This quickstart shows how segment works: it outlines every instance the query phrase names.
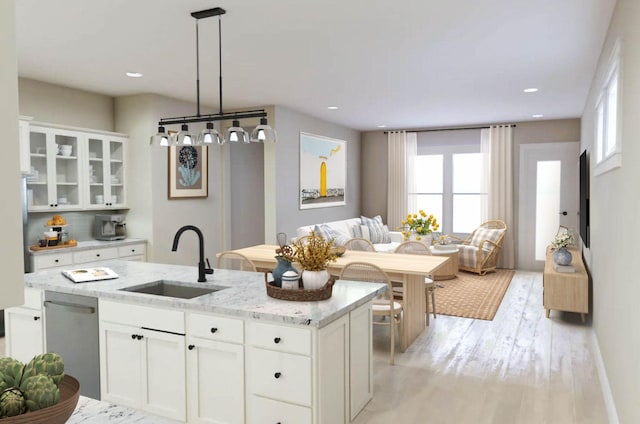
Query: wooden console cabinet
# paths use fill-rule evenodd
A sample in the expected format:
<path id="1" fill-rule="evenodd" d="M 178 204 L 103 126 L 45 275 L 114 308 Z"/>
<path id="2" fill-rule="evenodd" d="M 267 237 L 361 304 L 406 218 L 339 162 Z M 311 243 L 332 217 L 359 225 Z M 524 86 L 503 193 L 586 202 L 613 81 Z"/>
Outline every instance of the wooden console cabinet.
<path id="1" fill-rule="evenodd" d="M 553 256 L 553 251 L 548 248 L 543 276 L 543 304 L 546 311 L 546 317 L 549 318 L 551 309 L 562 311 L 576 312 L 581 314 L 583 324 L 586 318 L 586 314 L 589 313 L 588 306 L 589 300 L 588 275 L 581 257 L 580 251 L 574 248 L 570 248 L 573 257 L 572 262 L 575 272 L 557 272 L 554 267 Z"/>

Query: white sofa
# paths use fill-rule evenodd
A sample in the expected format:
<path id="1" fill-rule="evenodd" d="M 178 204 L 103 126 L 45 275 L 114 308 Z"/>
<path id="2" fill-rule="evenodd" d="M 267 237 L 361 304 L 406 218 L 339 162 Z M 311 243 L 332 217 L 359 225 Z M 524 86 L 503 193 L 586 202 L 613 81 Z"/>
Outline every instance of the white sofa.
<path id="1" fill-rule="evenodd" d="M 330 227 L 333 230 L 347 239 L 354 238 L 353 227 L 362 225 L 361 218 L 350 218 L 348 219 L 323 223 Z M 400 232 L 392 231 L 388 231 L 392 242 L 388 243 L 373 243 L 377 252 L 393 252 L 396 248 L 403 240 L 403 236 Z M 314 229 L 315 225 L 321 225 L 319 224 L 314 224 L 310 225 L 302 226 L 296 229 L 296 238 L 302 237 L 307 235 Z M 369 238 L 364 234 L 363 234 L 364 238 Z"/>

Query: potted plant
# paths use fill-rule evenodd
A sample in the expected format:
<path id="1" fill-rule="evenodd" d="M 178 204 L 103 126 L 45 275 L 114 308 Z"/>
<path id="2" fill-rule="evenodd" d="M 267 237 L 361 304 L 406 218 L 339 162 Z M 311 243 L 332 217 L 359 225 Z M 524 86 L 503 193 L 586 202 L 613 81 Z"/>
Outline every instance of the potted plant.
<path id="1" fill-rule="evenodd" d="M 571 252 L 566 248 L 575 244 L 575 236 L 571 230 L 566 230 L 558 233 L 555 237 L 550 246 L 551 246 L 552 250 L 555 250 L 553 257 L 554 261 L 557 265 L 566 266 L 570 265 L 572 261 L 572 256 Z"/>
<path id="2" fill-rule="evenodd" d="M 335 262 L 336 256 L 333 250 L 333 240 L 327 241 L 319 234 L 312 230 L 308 236 L 302 241 L 297 241 L 293 246 L 293 254 L 291 258 L 295 262 L 299 263 L 303 270 L 302 275 L 303 285 L 305 289 L 320 289 L 326 284 L 330 277 L 330 275 L 326 268 L 329 263 Z"/>
<path id="3" fill-rule="evenodd" d="M 431 232 L 439 230 L 439 225 L 433 214 L 427 215 L 423 210 L 419 210 L 419 214 L 408 214 L 406 219 L 401 222 L 403 228 L 402 233 L 404 237 L 404 240 L 409 240 L 414 236 L 415 240 L 422 241 L 429 245 L 431 244 Z"/>

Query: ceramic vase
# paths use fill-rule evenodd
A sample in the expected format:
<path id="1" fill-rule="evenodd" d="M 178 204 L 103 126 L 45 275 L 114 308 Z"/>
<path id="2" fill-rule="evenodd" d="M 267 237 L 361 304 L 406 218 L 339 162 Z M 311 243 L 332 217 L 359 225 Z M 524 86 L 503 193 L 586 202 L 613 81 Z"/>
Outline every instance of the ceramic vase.
<path id="1" fill-rule="evenodd" d="M 556 250 L 553 255 L 554 262 L 558 265 L 562 266 L 566 266 L 571 264 L 572 260 L 572 255 L 570 251 L 565 247 L 561 247 Z"/>
<path id="2" fill-rule="evenodd" d="M 310 289 L 314 290 L 322 288 L 326 284 L 330 277 L 330 273 L 326 270 L 315 271 L 303 270 L 302 277 L 304 289 Z"/>
<path id="3" fill-rule="evenodd" d="M 433 238 L 432 234 L 421 235 L 417 234 L 415 232 L 411 234 L 410 240 L 420 241 L 420 242 L 424 243 L 428 246 L 431 246 L 433 243 Z M 418 240 L 418 236 L 420 239 Z"/>
<path id="4" fill-rule="evenodd" d="M 272 273 L 274 281 L 273 284 L 277 287 L 282 287 L 282 278 L 283 274 L 287 271 L 295 271 L 290 261 L 281 256 L 274 256 L 277 261 L 277 266 L 273 269 Z"/>

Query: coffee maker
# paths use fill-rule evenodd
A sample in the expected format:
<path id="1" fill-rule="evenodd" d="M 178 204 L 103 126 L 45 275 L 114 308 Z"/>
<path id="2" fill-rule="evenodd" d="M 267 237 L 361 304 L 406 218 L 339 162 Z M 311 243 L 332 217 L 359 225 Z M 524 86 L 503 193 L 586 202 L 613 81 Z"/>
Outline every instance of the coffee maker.
<path id="1" fill-rule="evenodd" d="M 116 240 L 121 240 L 126 238 L 126 230 L 125 215 L 121 214 L 111 214 L 109 215 L 95 215 L 94 228 L 94 237 L 98 240 L 105 240 L 109 241 Z"/>

